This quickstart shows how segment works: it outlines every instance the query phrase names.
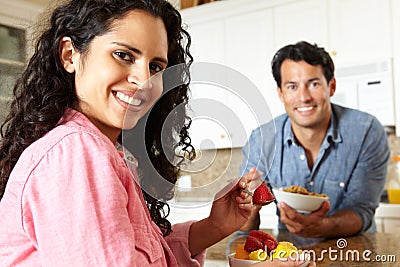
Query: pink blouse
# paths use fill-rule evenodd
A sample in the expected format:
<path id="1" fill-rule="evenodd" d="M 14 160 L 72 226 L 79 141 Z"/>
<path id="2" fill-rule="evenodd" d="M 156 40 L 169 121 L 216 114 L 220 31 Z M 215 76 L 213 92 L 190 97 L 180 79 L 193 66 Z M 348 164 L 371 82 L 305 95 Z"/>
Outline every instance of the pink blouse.
<path id="1" fill-rule="evenodd" d="M 110 140 L 105 136 L 82 114 L 72 109 L 68 109 L 59 125 L 24 151 L 10 176 L 4 196 L 0 203 L 0 266 L 124 266 L 202 266 L 205 258 L 205 251 L 192 258 L 188 248 L 188 236 L 191 222 L 174 225 L 172 234 L 164 239 L 159 229 L 152 221 L 140 190 L 133 179 L 123 158 L 123 154 L 117 150 Z M 136 165 L 128 164 L 137 180 Z"/>

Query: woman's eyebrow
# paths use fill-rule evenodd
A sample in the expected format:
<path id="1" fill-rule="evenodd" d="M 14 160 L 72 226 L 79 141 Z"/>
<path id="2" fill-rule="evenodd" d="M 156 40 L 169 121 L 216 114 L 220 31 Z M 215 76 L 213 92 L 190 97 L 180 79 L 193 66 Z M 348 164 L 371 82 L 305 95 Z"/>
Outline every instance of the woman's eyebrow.
<path id="1" fill-rule="evenodd" d="M 126 48 L 134 53 L 141 55 L 142 55 L 142 52 L 138 49 L 131 46 L 127 44 L 119 42 L 112 42 L 112 44 L 113 44 L 125 47 Z M 162 57 L 155 57 L 154 60 L 162 62 L 166 64 L 166 65 L 168 64 L 168 60 Z"/>

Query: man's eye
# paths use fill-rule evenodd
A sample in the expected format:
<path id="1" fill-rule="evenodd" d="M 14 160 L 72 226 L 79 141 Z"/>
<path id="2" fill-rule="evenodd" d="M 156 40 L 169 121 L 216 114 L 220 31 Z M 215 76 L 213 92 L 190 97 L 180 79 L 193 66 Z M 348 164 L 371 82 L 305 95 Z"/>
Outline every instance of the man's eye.
<path id="1" fill-rule="evenodd" d="M 313 81 L 310 85 L 310 88 L 318 88 L 320 85 L 320 83 L 316 81 L 314 83 Z"/>
<path id="2" fill-rule="evenodd" d="M 287 89 L 290 90 L 295 90 L 296 88 L 296 86 L 292 84 L 291 85 L 287 85 Z"/>
<path id="3" fill-rule="evenodd" d="M 124 61 L 130 62 L 134 62 L 134 59 L 132 55 L 128 53 L 121 51 L 117 51 L 113 53 L 116 55 L 116 56 Z"/>

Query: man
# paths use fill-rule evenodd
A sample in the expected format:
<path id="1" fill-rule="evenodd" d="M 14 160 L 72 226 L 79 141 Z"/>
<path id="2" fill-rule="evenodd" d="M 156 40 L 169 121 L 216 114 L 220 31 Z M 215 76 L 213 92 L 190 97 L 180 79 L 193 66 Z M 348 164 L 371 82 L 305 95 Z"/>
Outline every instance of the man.
<path id="1" fill-rule="evenodd" d="M 328 53 L 322 48 L 303 41 L 281 48 L 275 55 L 272 62 L 272 72 L 277 85 L 278 94 L 285 107 L 286 113 L 263 125 L 253 131 L 251 136 L 243 150 L 244 160 L 241 167 L 241 173 L 247 172 L 252 166 L 266 173 L 266 179 L 283 187 L 294 185 L 305 187 L 309 191 L 328 194 L 329 198 L 318 210 L 309 214 L 298 213 L 285 203 L 278 203 L 280 219 L 279 228 L 284 229 L 303 237 L 331 237 L 348 236 L 363 232 L 376 230 L 374 222 L 374 214 L 384 187 L 388 160 L 390 154 L 386 134 L 382 126 L 375 117 L 363 112 L 338 106 L 330 102 L 330 97 L 334 95 L 336 87 L 333 62 Z M 259 226 L 259 208 L 255 207 L 251 218 L 242 229 L 244 232 Z M 276 131 L 274 136 L 274 126 Z"/>

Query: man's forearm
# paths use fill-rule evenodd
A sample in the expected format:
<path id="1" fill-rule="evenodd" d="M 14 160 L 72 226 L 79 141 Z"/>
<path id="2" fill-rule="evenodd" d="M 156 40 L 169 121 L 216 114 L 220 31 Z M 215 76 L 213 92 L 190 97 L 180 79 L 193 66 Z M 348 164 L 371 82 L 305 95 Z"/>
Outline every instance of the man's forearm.
<path id="1" fill-rule="evenodd" d="M 336 212 L 331 216 L 324 219 L 320 229 L 322 237 L 328 237 L 349 236 L 354 235 L 361 231 L 362 227 L 362 222 L 360 217 L 354 212 L 350 210 L 341 210 Z"/>

